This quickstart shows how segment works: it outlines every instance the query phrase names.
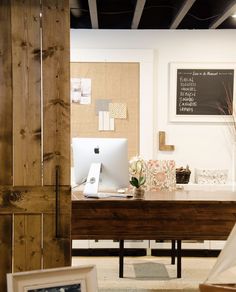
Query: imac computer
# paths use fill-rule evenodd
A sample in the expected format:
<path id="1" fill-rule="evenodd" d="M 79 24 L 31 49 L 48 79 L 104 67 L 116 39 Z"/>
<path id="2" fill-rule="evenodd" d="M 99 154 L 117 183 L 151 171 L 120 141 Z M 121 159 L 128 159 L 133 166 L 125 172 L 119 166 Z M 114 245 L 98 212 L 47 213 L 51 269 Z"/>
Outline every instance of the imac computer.
<path id="1" fill-rule="evenodd" d="M 90 197 L 102 196 L 102 192 L 117 192 L 118 189 L 124 189 L 128 187 L 129 181 L 128 160 L 127 139 L 123 138 L 72 138 L 72 144 L 74 163 L 74 177 L 76 185 L 81 185 L 85 183 L 84 190 L 84 195 Z"/>

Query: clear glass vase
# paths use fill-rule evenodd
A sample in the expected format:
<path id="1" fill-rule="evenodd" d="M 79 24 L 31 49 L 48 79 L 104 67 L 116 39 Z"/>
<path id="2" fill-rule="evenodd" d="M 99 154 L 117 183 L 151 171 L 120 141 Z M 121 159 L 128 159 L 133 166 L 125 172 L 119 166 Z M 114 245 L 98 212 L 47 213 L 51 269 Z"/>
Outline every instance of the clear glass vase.
<path id="1" fill-rule="evenodd" d="M 140 187 L 138 188 L 135 187 L 133 190 L 133 195 L 134 199 L 144 199 L 145 191 L 144 189 Z"/>

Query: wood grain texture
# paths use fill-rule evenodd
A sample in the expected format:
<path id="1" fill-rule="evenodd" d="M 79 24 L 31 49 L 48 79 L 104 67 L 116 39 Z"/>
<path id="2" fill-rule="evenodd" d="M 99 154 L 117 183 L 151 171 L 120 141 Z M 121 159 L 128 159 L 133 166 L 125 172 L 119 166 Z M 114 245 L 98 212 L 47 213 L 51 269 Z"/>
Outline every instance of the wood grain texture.
<path id="1" fill-rule="evenodd" d="M 64 217 L 65 221 L 68 226 L 64 225 L 65 229 L 60 231 L 60 236 L 57 238 L 55 235 L 56 228 L 55 223 L 55 216 L 46 214 L 44 217 L 44 230 L 43 239 L 44 253 L 43 268 L 52 268 L 66 266 L 71 266 L 71 247 L 70 228 L 70 224 L 67 223 L 70 222 L 70 216 Z"/>
<path id="2" fill-rule="evenodd" d="M 13 268 L 14 272 L 18 272 L 23 271 L 39 269 L 41 268 L 42 254 L 42 225 L 41 214 L 36 214 L 24 215 L 16 214 L 14 217 L 14 266 Z"/>
<path id="3" fill-rule="evenodd" d="M 70 185 L 70 111 L 69 68 L 69 31 L 70 27 L 69 18 L 69 0 L 42 0 L 43 14 L 42 24 L 43 42 L 43 92 L 44 100 L 43 98 L 44 115 L 43 119 L 44 123 L 43 134 L 44 143 L 43 148 L 43 159 L 44 163 L 43 172 L 43 185 L 51 185 L 55 184 L 55 168 L 58 164 L 61 170 L 60 181 L 60 185 Z"/>
<path id="4" fill-rule="evenodd" d="M 12 47 L 13 93 L 13 120 L 14 148 L 14 185 L 41 185 L 41 104 L 41 79 L 40 56 L 40 1 L 24 0 L 12 0 Z"/>
<path id="5" fill-rule="evenodd" d="M 224 192 L 221 192 L 221 199 L 212 199 L 211 194 L 202 191 L 202 196 L 206 199 L 192 199 L 198 194 L 193 192 L 191 199 L 191 191 L 189 199 L 185 197 L 186 193 L 183 193 L 182 199 L 176 199 L 181 196 L 178 191 L 175 198 L 175 192 L 170 193 L 160 192 L 154 193 L 149 192 L 146 196 L 145 200 L 123 199 L 116 199 L 96 200 L 92 199 L 72 201 L 72 239 L 153 239 L 212 240 L 226 239 L 235 223 L 236 219 L 236 193 L 227 193 L 224 199 Z M 172 194 L 173 199 L 169 198 Z M 158 198 L 159 194 L 161 198 Z"/>
<path id="6" fill-rule="evenodd" d="M 72 123 L 71 127 L 72 137 L 82 137 L 127 138 L 128 140 L 128 157 L 136 156 L 139 152 L 139 63 L 119 63 L 103 62 L 99 63 L 93 62 L 83 62 L 75 63 L 71 62 L 71 78 L 91 78 L 92 84 L 92 103 L 89 105 L 81 105 L 76 103 L 72 103 L 71 114 L 71 119 Z M 98 115 L 95 114 L 96 102 L 99 99 L 110 99 L 114 102 L 119 103 L 125 103 L 127 106 L 127 119 L 115 119 L 115 131 L 98 131 Z"/>
<path id="7" fill-rule="evenodd" d="M 14 271 L 19 271 L 37 269 L 44 267 L 48 268 L 61 266 L 70 265 L 71 257 L 70 251 L 71 249 L 70 227 L 71 223 L 71 194 L 70 187 L 61 187 L 60 191 L 59 208 L 60 212 L 59 221 L 59 232 L 60 238 L 56 238 L 55 230 L 56 214 L 56 195 L 54 186 L 49 187 L 16 187 L 2 186 L 0 189 L 0 212 L 3 217 L 14 211 Z M 43 247 L 43 255 L 41 249 Z M 8 242 L 10 246 L 12 244 Z M 42 241 L 43 246 L 41 246 Z"/>
<path id="8" fill-rule="evenodd" d="M 17 213 L 23 213 L 27 214 L 32 213 L 55 213 L 56 205 L 56 199 L 55 188 L 54 186 L 50 187 L 16 187 L 0 186 L 0 213 L 8 213 L 12 212 Z M 60 194 L 60 211 L 61 215 L 65 214 L 68 216 L 71 210 L 71 203 L 70 205 L 71 197 L 71 192 L 70 187 L 61 187 Z"/>
<path id="9" fill-rule="evenodd" d="M 63 187 L 66 190 L 61 189 L 60 193 L 60 197 L 58 207 L 60 214 L 57 221 L 56 218 L 56 213 L 48 214 L 51 212 L 44 213 L 43 220 L 44 231 L 43 234 L 43 242 L 44 250 L 43 254 L 44 258 L 43 263 L 43 268 L 49 268 L 65 266 L 71 265 L 71 195 L 70 188 Z"/>
<path id="10" fill-rule="evenodd" d="M 15 217 L 15 223 L 14 228 L 15 240 L 14 244 L 15 248 L 14 256 L 15 268 L 16 271 L 35 269 L 41 268 L 37 265 L 41 262 L 40 246 L 41 240 L 43 241 L 43 267 L 47 268 L 70 265 L 71 257 L 71 237 L 70 233 L 71 217 L 71 192 L 70 187 L 61 187 L 60 191 L 59 208 L 60 213 L 59 218 L 59 238 L 56 238 L 56 232 L 55 228 L 56 220 L 56 195 L 54 186 L 42 187 L 6 187 L 0 187 L 0 210 L 1 214 L 7 214 L 14 211 Z M 42 234 L 41 217 L 43 216 L 43 232 Z"/>
<path id="11" fill-rule="evenodd" d="M 11 265 L 13 259 L 15 271 L 38 269 L 44 267 L 42 258 L 50 254 L 45 243 L 45 256 L 42 250 L 43 230 L 50 234 L 51 247 L 55 249 L 50 260 L 45 259 L 48 267 L 57 266 L 58 262 L 65 264 L 70 263 L 70 218 L 71 210 L 70 177 L 70 115 L 69 104 L 65 106 L 64 98 L 69 100 L 69 5 L 68 1 L 44 1 L 43 5 L 46 22 L 51 25 L 44 27 L 45 38 L 48 42 L 48 50 L 44 52 L 44 59 L 47 58 L 55 60 L 48 63 L 46 69 L 53 68 L 45 77 L 46 95 L 46 105 L 42 110 L 41 103 L 41 88 L 42 84 L 41 75 L 40 22 L 41 0 L 0 0 L 0 127 L 0 158 L 1 162 L 0 181 L 0 249 L 1 266 L 0 273 L 0 291 L 6 291 L 6 273 L 11 271 Z M 55 232 L 51 229 L 56 220 L 56 202 L 54 165 L 44 174 L 49 186 L 42 186 L 42 158 L 41 121 L 45 111 L 44 125 L 47 130 L 45 137 L 45 150 L 50 145 L 50 151 L 60 158 L 53 164 L 59 164 L 62 170 L 61 182 L 67 186 L 60 186 L 60 215 L 60 232 L 66 239 L 55 239 Z M 53 222 L 46 226 L 42 226 L 43 216 L 49 216 Z M 55 39 L 60 41 L 55 45 L 59 47 L 50 47 Z M 54 48 L 57 51 L 56 58 L 52 57 Z M 50 160 L 51 155 L 48 151 L 46 157 Z M 12 230 L 14 230 L 14 242 L 12 242 Z M 52 105 L 53 111 L 47 111 Z M 12 146 L 14 140 L 14 157 Z M 59 109 L 62 103 L 63 110 Z M 52 92 L 52 100 L 49 101 Z M 65 46 L 62 45 L 66 39 Z"/>
<path id="12" fill-rule="evenodd" d="M 13 149 L 12 144 L 12 87 L 11 50 L 11 12 L 10 7 L 8 4 L 8 0 L 1 0 L 0 3 L 0 64 L 0 159 L 1 163 L 0 170 L 0 185 L 11 185 L 13 177 L 12 156 Z"/>
<path id="13" fill-rule="evenodd" d="M 11 8 L 8 0 L 0 0 L 0 77 L 0 159 L 1 163 L 0 170 L 0 185 L 12 185 L 13 179 L 12 152 L 13 154 L 12 137 L 12 118 L 13 112 L 12 101 L 12 72 L 11 65 L 12 61 L 11 54 Z M 0 257 L 1 261 L 0 276 L 0 291 L 7 291 L 6 274 L 12 271 L 12 214 L 3 214 L 0 210 Z"/>
<path id="14" fill-rule="evenodd" d="M 1 261 L 0 278 L 0 291 L 7 291 L 6 278 L 6 273 L 8 273 L 12 272 L 12 250 L 11 246 L 12 238 L 12 215 L 10 214 L 0 214 L 0 257 Z"/>

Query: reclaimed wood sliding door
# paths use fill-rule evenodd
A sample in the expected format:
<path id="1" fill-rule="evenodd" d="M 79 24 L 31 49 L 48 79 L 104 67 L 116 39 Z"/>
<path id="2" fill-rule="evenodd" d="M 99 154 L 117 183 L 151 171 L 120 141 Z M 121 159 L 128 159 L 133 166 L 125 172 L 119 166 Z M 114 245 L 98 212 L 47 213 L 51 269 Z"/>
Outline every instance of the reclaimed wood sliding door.
<path id="1" fill-rule="evenodd" d="M 70 183 L 70 114 L 69 71 L 69 0 L 0 0 L 0 146 L 0 256 L 1 260 L 0 279 L 0 291 L 6 291 L 6 273 L 70 265 L 70 226 L 71 206 Z"/>

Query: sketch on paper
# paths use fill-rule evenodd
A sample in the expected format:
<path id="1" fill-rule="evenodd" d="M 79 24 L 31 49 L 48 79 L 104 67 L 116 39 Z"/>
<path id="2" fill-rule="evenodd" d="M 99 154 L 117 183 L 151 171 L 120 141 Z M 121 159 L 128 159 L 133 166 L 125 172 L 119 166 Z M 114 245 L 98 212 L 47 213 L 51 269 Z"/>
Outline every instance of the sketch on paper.
<path id="1" fill-rule="evenodd" d="M 91 79 L 89 78 L 71 78 L 71 101 L 75 103 L 84 104 L 91 104 Z"/>

